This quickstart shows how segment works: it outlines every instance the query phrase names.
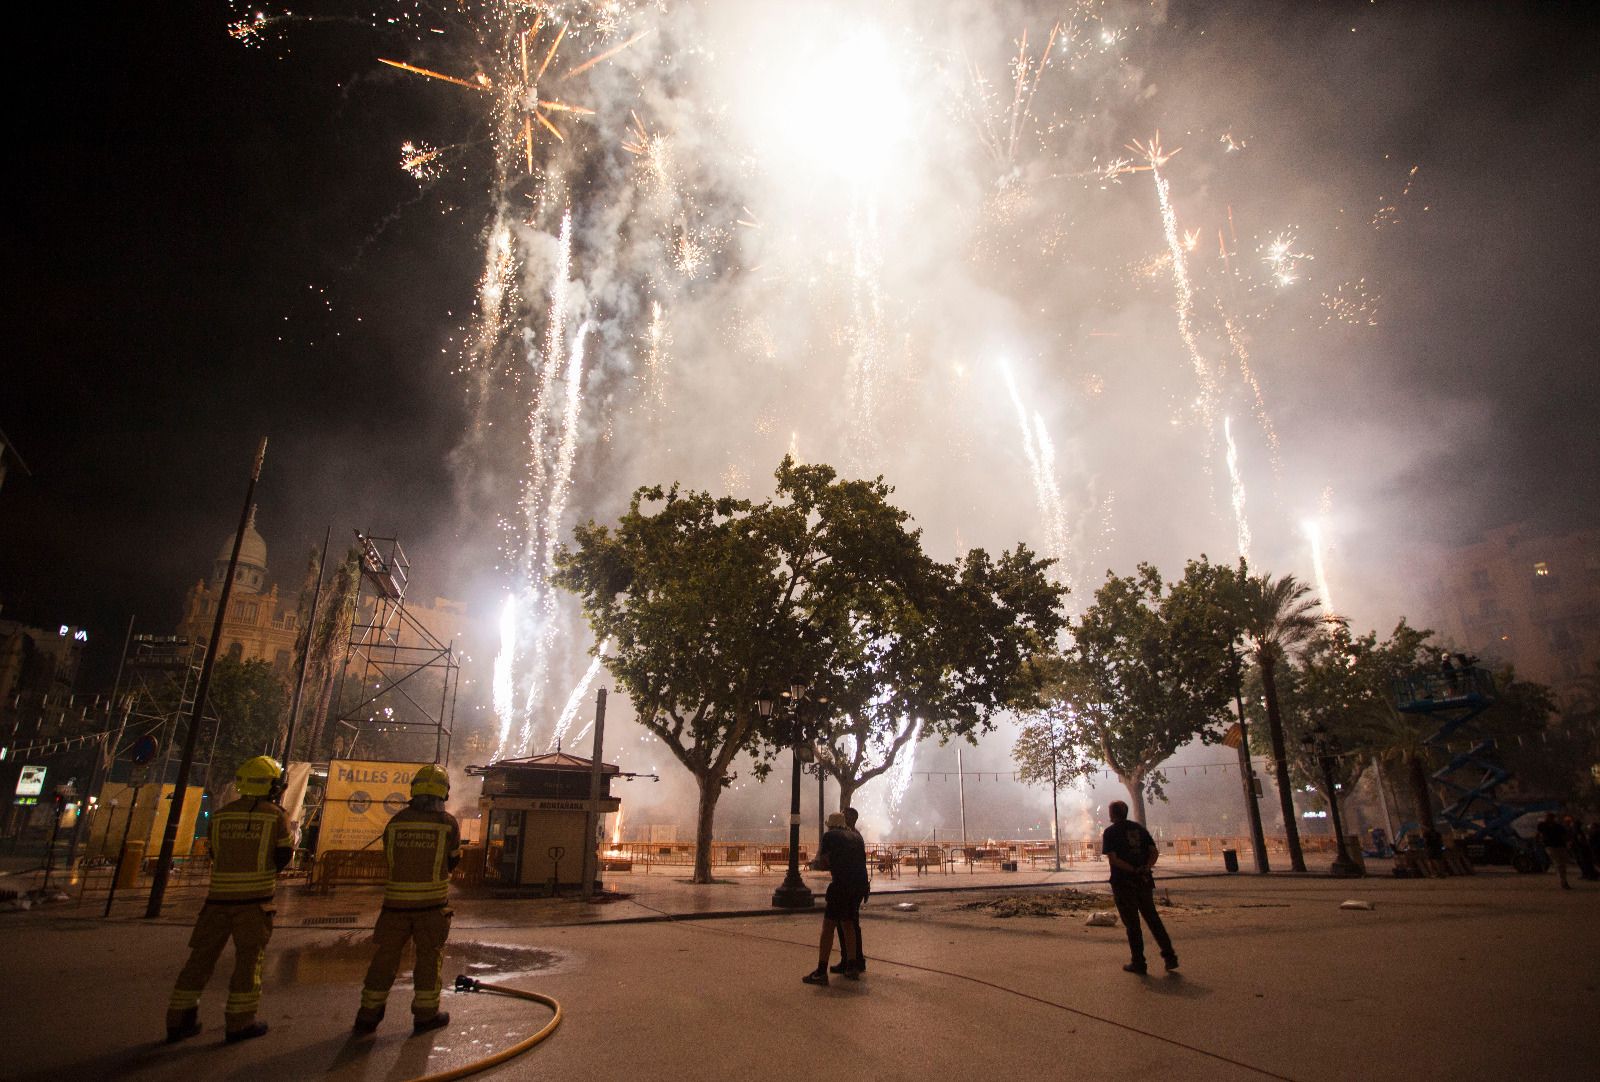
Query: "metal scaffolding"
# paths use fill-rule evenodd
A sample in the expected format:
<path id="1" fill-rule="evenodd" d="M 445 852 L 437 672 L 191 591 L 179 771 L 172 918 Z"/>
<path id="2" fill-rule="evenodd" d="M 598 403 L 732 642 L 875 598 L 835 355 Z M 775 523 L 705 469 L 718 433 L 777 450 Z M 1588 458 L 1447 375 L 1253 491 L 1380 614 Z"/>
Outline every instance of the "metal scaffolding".
<path id="1" fill-rule="evenodd" d="M 344 757 L 355 758 L 364 743 L 373 746 L 367 757 L 399 761 L 448 763 L 461 664 L 452 643 L 441 642 L 406 606 L 405 597 L 411 567 L 397 538 L 368 536 L 357 532 L 361 576 L 351 624 L 348 659 L 341 672 L 336 722 L 351 732 L 351 743 Z M 355 681 L 359 691 L 346 702 L 345 681 Z"/>

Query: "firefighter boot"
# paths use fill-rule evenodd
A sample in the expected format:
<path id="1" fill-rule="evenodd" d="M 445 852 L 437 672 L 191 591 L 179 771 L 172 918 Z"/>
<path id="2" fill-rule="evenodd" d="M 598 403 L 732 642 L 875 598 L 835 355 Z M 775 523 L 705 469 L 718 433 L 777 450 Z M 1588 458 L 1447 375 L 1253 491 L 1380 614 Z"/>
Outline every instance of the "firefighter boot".
<path id="1" fill-rule="evenodd" d="M 359 1010 L 353 1025 L 353 1031 L 359 1034 L 367 1034 L 374 1033 L 385 1014 L 385 1006 L 381 1004 L 373 1011 L 365 1007 Z"/>
<path id="2" fill-rule="evenodd" d="M 170 1044 L 194 1037 L 201 1032 L 202 1026 L 198 1019 L 198 1006 L 177 1012 L 169 1012 L 167 1025 L 166 1042 Z"/>
<path id="3" fill-rule="evenodd" d="M 438 1011 L 431 1015 L 424 1017 L 419 1016 L 414 1018 L 413 1035 L 418 1035 L 429 1031 L 447 1026 L 450 1020 L 448 1012 Z"/>

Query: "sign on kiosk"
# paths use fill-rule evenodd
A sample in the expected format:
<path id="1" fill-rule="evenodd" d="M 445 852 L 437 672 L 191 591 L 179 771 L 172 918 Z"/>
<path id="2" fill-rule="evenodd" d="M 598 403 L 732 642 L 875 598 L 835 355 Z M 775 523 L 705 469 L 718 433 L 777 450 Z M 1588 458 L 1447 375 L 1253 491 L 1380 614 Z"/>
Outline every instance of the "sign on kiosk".
<path id="1" fill-rule="evenodd" d="M 45 779 L 48 767 L 44 765 L 23 765 L 20 770 L 16 791 L 16 795 L 20 797 L 32 796 L 36 797 L 42 794 Z"/>
<path id="2" fill-rule="evenodd" d="M 318 836 L 317 855 L 334 850 L 361 850 L 376 845 L 389 819 L 409 803 L 411 778 L 423 764 L 382 761 L 334 760 L 330 762 L 321 828 Z"/>

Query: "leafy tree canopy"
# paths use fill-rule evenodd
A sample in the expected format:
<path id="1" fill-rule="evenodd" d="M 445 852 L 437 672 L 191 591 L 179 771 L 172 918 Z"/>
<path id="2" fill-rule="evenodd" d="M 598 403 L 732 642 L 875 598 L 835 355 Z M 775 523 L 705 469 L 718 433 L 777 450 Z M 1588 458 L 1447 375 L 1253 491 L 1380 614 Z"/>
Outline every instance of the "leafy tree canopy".
<path id="1" fill-rule="evenodd" d="M 1133 576 L 1108 575 L 1093 604 L 1072 627 L 1072 645 L 1057 658 L 1040 660 L 1034 668 L 1043 686 L 1044 708 L 1025 726 L 1014 752 L 1024 780 L 1064 782 L 1093 772 L 1103 763 L 1128 787 L 1137 818 L 1142 817 L 1145 793 L 1161 798 L 1164 780 L 1158 766 L 1191 738 L 1214 739 L 1215 727 L 1226 720 L 1233 685 L 1230 675 L 1230 649 L 1235 629 L 1217 592 L 1227 580 L 1204 557 L 1187 565 L 1183 579 L 1167 587 L 1156 567 L 1141 563 Z"/>
<path id="2" fill-rule="evenodd" d="M 612 641 L 607 666 L 631 699 L 639 719 L 701 783 L 700 851 L 709 845 L 710 814 L 740 752 L 755 755 L 759 769 L 796 738 L 790 711 L 760 719 L 755 702 L 797 680 L 810 686 L 812 703 L 798 717 L 810 737 L 826 736 L 835 718 L 924 719 L 938 733 L 965 732 L 986 724 L 1007 698 L 1031 636 L 1053 636 L 1061 623 L 1055 609 L 1062 591 L 1044 578 L 1047 565 L 1020 546 L 996 561 L 977 549 L 952 566 L 929 559 L 907 514 L 887 501 L 892 490 L 880 479 L 845 481 L 826 465 L 798 465 L 787 457 L 776 472 L 776 498 L 760 503 L 659 486 L 640 488 L 615 528 L 586 523 L 557 558 L 557 583 L 579 595 L 597 639 Z M 710 875 L 697 851 L 696 879 Z"/>

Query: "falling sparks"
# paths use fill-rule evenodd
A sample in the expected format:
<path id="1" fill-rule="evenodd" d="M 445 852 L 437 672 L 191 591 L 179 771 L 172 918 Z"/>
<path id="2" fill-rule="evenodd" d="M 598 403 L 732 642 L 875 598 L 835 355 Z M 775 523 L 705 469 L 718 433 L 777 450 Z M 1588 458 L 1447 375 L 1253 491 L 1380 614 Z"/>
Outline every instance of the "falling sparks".
<path id="1" fill-rule="evenodd" d="M 920 738 L 921 719 L 916 719 L 913 723 L 913 733 L 901 754 L 889 771 L 890 790 L 888 800 L 888 811 L 891 819 L 898 816 L 914 776 L 916 755 Z"/>
<path id="2" fill-rule="evenodd" d="M 1300 265 L 1315 257 L 1296 249 L 1297 237 L 1291 233 L 1282 233 L 1264 246 L 1263 262 L 1268 266 L 1272 278 L 1279 287 L 1287 287 L 1301 279 Z"/>
<path id="3" fill-rule="evenodd" d="M 1001 368 L 1017 417 L 1022 436 L 1024 454 L 1028 464 L 1045 533 L 1045 554 L 1056 561 L 1052 571 L 1069 589 L 1069 530 L 1065 506 L 1055 474 L 1055 451 L 1042 418 L 1035 411 L 1031 416 L 1025 407 L 1009 366 L 1002 364 Z"/>
<path id="4" fill-rule="evenodd" d="M 574 602 L 553 586 L 553 558 L 574 517 L 613 511 L 613 486 L 645 462 L 744 495 L 767 473 L 754 457 L 779 451 L 840 464 L 845 475 L 893 475 L 935 442 L 949 468 L 950 518 L 988 515 L 987 492 L 957 491 L 1016 463 L 1017 439 L 1036 501 L 1021 506 L 1062 584 L 1116 560 L 1108 427 L 1126 422 L 1136 393 L 1164 379 L 1172 399 L 1134 435 L 1185 466 L 1202 440 L 1210 529 L 1251 555 L 1244 472 L 1270 465 L 1281 483 L 1280 442 L 1263 390 L 1285 383 L 1276 329 L 1376 325 L 1377 295 L 1363 277 L 1328 290 L 1303 244 L 1332 236 L 1319 218 L 1277 232 L 1251 229 L 1245 249 L 1215 194 L 1266 162 L 1235 131 L 1193 130 L 1176 169 L 1159 136 L 1121 148 L 1125 121 L 1155 85 L 1123 51 L 1144 28 L 1104 23 L 1116 5 L 1070 0 L 1030 27 L 965 40 L 885 11 L 902 5 L 805 11 L 745 67 L 716 28 L 659 0 L 467 0 L 345 17 L 383 32 L 383 79 L 469 117 L 467 131 L 403 143 L 398 164 L 419 186 L 405 201 L 455 215 L 471 209 L 482 263 L 471 313 L 457 316 L 445 356 L 458 363 L 475 412 L 462 449 L 470 495 L 499 527 L 505 590 L 490 689 L 501 756 L 568 738 L 599 670 Z M 806 55 L 795 88 L 749 135 L 733 117 L 788 57 Z M 949 359 L 985 355 L 993 342 L 1020 343 L 1041 361 L 1037 388 L 1003 370 L 1007 403 L 989 370 Z M 234 7 L 229 33 L 251 48 L 279 40 L 278 25 L 316 20 Z M 1122 205 L 1149 171 L 1156 200 L 1144 196 L 1145 239 L 1118 236 Z M 1260 481 L 1250 508 L 1264 546 L 1285 510 Z M 1227 193 L 1278 225 L 1308 211 L 1274 206 L 1270 193 Z M 1413 166 L 1398 197 L 1384 197 L 1373 227 L 1397 222 L 1419 176 Z M 1176 316 L 1153 344 L 1139 324 L 1151 295 Z M 911 779 L 915 745 L 889 775 L 897 814 Z M 1311 538 L 1322 592 L 1325 521 Z M 1220 476 L 1225 456 L 1232 514 L 1224 509 Z M 944 214 L 927 194 L 960 204 Z M 1136 363 L 1166 366 L 1154 381 Z M 1368 188 L 1352 218 L 1364 222 Z"/>
<path id="5" fill-rule="evenodd" d="M 1150 171 L 1156 189 L 1161 219 L 1170 257 L 1179 333 L 1190 359 L 1199 390 L 1197 405 L 1202 426 L 1208 431 L 1212 428 L 1218 394 L 1216 379 L 1202 351 L 1195 330 L 1193 289 L 1187 263 L 1187 251 L 1181 239 L 1167 181 L 1160 169 L 1182 148 L 1166 153 L 1160 145 L 1160 136 L 1158 131 L 1147 144 L 1132 143 L 1129 148 L 1142 156 L 1147 164 L 1139 168 Z"/>
<path id="6" fill-rule="evenodd" d="M 553 751 L 559 747 L 587 696 L 604 663 L 604 659 L 610 648 L 610 639 L 601 641 L 594 657 L 570 695 L 554 726 L 548 749 Z M 575 736 L 574 741 L 581 741 L 593 728 L 593 719 Z"/>
<path id="7" fill-rule="evenodd" d="M 1241 559 L 1248 559 L 1250 554 L 1251 533 L 1245 509 L 1246 491 L 1240 468 L 1239 455 L 1231 430 L 1231 418 L 1224 417 L 1224 433 L 1226 448 L 1226 460 L 1230 478 L 1231 499 L 1235 522 L 1237 550 Z"/>
<path id="8" fill-rule="evenodd" d="M 1333 616 L 1337 612 L 1328 580 L 1324 552 L 1321 524 L 1317 519 L 1308 518 L 1302 524 L 1302 530 L 1310 546 L 1314 574 L 1318 589 L 1320 602 L 1326 616 Z"/>
<path id="9" fill-rule="evenodd" d="M 516 598 L 508 595 L 502 603 L 499 622 L 500 650 L 493 665 L 492 684 L 493 706 L 501 733 L 500 745 L 496 757 L 503 757 L 507 735 L 514 716 L 514 669 L 517 653 L 517 629 L 520 617 Z"/>
<path id="10" fill-rule="evenodd" d="M 651 303 L 651 316 L 647 334 L 647 350 L 645 370 L 646 383 L 645 398 L 649 408 L 658 413 L 666 408 L 667 398 L 666 385 L 671 337 L 663 305 L 654 299 Z"/>
<path id="11" fill-rule="evenodd" d="M 1322 294 L 1321 306 L 1324 311 L 1322 326 L 1326 327 L 1335 323 L 1353 327 L 1374 327 L 1378 325 L 1379 301 L 1369 292 L 1365 278 L 1342 283 L 1331 292 Z"/>
<path id="12" fill-rule="evenodd" d="M 1400 205 L 1410 197 L 1420 169 L 1420 165 L 1412 165 L 1409 170 L 1404 184 L 1399 196 L 1393 202 L 1384 197 L 1380 197 L 1380 206 L 1371 219 L 1371 225 L 1378 230 L 1397 224 L 1402 220 Z M 1425 205 L 1422 210 L 1426 211 L 1432 208 Z"/>
<path id="13" fill-rule="evenodd" d="M 440 160 L 441 150 L 424 142 L 408 141 L 402 144 L 400 166 L 403 171 L 418 181 L 427 181 L 435 179 L 441 174 L 442 168 Z"/>

